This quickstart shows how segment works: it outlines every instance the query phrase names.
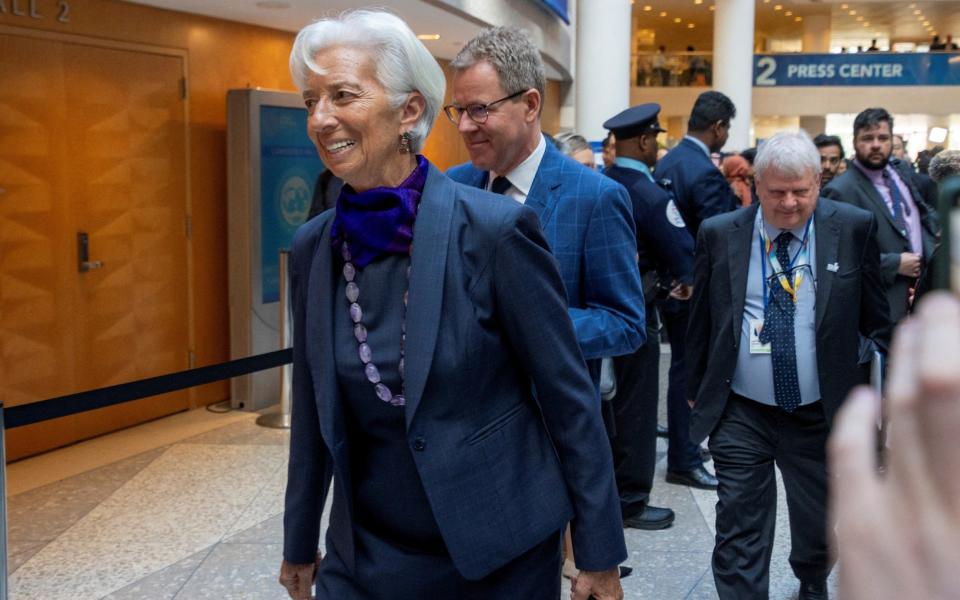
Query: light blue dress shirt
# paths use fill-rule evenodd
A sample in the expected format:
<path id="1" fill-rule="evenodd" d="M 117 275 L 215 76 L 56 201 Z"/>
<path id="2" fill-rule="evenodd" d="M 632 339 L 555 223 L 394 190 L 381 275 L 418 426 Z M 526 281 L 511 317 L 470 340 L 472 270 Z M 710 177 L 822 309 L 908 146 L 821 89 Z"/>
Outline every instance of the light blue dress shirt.
<path id="1" fill-rule="evenodd" d="M 644 173 L 651 182 L 655 182 L 654 178 L 648 166 L 641 161 L 627 157 L 621 157 L 617 156 L 614 161 L 616 165 L 624 168 L 636 170 Z"/>
<path id="2" fill-rule="evenodd" d="M 698 139 L 690 135 L 686 135 L 685 139 L 689 140 L 699 147 L 707 156 L 707 157 L 712 159 L 711 151 L 706 145 L 705 143 Z"/>
<path id="3" fill-rule="evenodd" d="M 767 260 L 759 246 L 760 226 L 765 227 L 769 240 L 775 240 L 782 231 L 767 225 L 762 218 L 762 211 L 758 209 L 758 216 L 754 224 L 743 316 L 736 368 L 731 383 L 731 390 L 736 394 L 767 405 L 776 405 L 774 390 L 771 354 L 751 354 L 750 349 L 751 320 L 762 320 L 764 316 L 764 284 L 762 280 L 762 261 Z M 808 405 L 821 399 L 816 355 L 815 314 L 816 284 L 815 228 L 812 222 L 807 242 L 809 246 L 808 262 L 810 271 L 805 271 L 799 291 L 794 321 L 798 379 L 801 393 L 801 405 Z M 795 236 L 788 247 L 791 258 L 800 250 L 806 226 L 789 230 Z M 766 271 L 768 279 L 773 273 L 772 267 L 768 261 Z"/>

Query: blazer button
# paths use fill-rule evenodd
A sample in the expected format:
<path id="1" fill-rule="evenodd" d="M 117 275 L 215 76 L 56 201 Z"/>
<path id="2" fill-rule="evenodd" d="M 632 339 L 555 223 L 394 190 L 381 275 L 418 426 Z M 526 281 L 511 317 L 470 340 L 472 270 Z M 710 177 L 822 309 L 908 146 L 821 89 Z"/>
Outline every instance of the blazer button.
<path id="1" fill-rule="evenodd" d="M 422 438 L 415 438 L 413 445 L 414 450 L 419 451 L 423 451 L 426 447 L 426 441 Z"/>

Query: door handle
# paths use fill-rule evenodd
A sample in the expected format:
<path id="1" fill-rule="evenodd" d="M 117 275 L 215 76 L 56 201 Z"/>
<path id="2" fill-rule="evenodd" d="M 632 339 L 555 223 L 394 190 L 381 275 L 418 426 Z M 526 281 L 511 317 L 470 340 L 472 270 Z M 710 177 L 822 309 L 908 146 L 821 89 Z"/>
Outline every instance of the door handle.
<path id="1" fill-rule="evenodd" d="M 89 243 L 88 234 L 84 232 L 78 232 L 77 236 L 78 246 L 78 270 L 82 273 L 92 270 L 103 268 L 103 263 L 100 261 L 89 261 Z"/>

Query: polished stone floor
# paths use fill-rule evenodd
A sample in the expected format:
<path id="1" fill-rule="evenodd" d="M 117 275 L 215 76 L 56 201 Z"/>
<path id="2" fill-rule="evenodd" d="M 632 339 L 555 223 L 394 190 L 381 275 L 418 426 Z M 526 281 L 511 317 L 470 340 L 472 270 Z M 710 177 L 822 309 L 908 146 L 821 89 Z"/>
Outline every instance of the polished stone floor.
<path id="1" fill-rule="evenodd" d="M 259 427 L 251 414 L 212 415 L 202 410 L 77 445 L 10 466 L 9 537 L 10 598 L 14 600 L 131 600 L 248 599 L 281 600 L 287 596 L 276 582 L 282 547 L 282 501 L 286 472 L 288 433 Z M 665 443 L 659 440 L 658 481 L 653 492 L 654 504 L 676 510 L 677 522 L 669 529 L 653 532 L 626 530 L 633 574 L 623 581 L 627 598 L 659 600 L 717 598 L 709 568 L 712 545 L 715 494 L 664 483 Z M 775 600 L 795 599 L 797 584 L 787 565 L 789 542 L 782 486 L 778 500 L 777 541 L 773 557 L 770 597 Z"/>

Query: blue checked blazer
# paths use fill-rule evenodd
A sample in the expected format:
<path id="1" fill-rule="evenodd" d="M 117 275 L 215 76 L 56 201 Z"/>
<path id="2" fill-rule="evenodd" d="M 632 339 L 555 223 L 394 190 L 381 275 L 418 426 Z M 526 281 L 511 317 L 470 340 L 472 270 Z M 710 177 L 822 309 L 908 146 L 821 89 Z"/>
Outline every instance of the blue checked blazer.
<path id="1" fill-rule="evenodd" d="M 563 282 L 532 210 L 504 197 L 456 183 L 431 166 L 416 219 L 407 319 L 405 424 L 409 448 L 441 534 L 456 568 L 466 579 L 481 579 L 571 523 L 577 566 L 587 570 L 609 570 L 627 558 L 611 456 L 596 395 L 567 312 Z M 341 263 L 332 251 L 330 230 L 334 214 L 332 209 L 305 223 L 297 232 L 292 245 L 291 280 L 294 315 L 293 417 L 284 521 L 284 558 L 291 563 L 313 563 L 318 545 L 321 513 L 333 478 L 333 503 L 327 538 L 351 570 L 355 560 L 349 435 L 334 362 L 333 319 L 334 296 Z"/>
<path id="2" fill-rule="evenodd" d="M 635 229 L 630 198 L 625 188 L 613 180 L 586 168 L 561 153 L 549 142 L 524 205 L 536 211 L 543 232 L 558 262 L 566 292 L 570 315 L 583 353 L 595 382 L 599 384 L 599 358 L 631 354 L 645 342 L 645 308 L 638 266 Z M 454 180 L 474 187 L 485 188 L 489 174 L 467 163 L 450 169 L 447 174 Z"/>

